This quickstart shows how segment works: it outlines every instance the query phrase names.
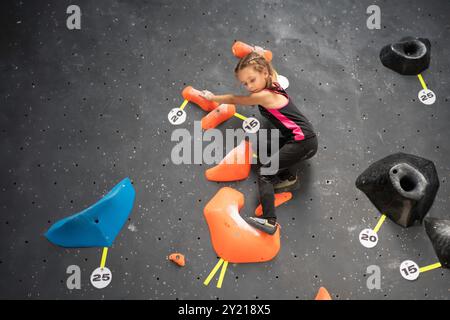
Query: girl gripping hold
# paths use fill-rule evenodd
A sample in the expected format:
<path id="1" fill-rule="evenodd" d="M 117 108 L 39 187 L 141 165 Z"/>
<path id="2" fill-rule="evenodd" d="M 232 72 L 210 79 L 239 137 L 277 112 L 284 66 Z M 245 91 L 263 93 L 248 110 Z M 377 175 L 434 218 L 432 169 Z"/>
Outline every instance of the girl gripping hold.
<path id="1" fill-rule="evenodd" d="M 235 69 L 235 75 L 250 93 L 248 96 L 238 96 L 230 94 L 222 95 L 215 95 L 205 89 L 202 94 L 205 98 L 216 102 L 250 106 L 258 104 L 261 115 L 268 119 L 280 132 L 280 137 L 278 155 L 278 171 L 268 174 L 261 171 L 262 167 L 269 168 L 274 154 L 278 150 L 273 150 L 268 162 L 261 164 L 258 170 L 258 181 L 260 201 L 263 211 L 262 218 L 252 217 L 245 220 L 252 226 L 269 234 L 275 234 L 277 227 L 274 200 L 275 189 L 281 189 L 297 183 L 297 176 L 290 172 L 288 168 L 299 162 L 310 158 L 316 154 L 318 146 L 318 142 L 313 126 L 293 102 L 277 81 L 276 74 L 272 66 L 257 52 L 252 52 L 240 60 Z"/>

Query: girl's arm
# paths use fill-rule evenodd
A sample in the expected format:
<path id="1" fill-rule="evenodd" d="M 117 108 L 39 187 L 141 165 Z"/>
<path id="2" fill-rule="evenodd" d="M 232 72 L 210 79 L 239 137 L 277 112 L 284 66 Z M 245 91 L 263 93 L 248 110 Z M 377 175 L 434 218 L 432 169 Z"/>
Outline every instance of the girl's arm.
<path id="1" fill-rule="evenodd" d="M 226 103 L 246 106 L 259 105 L 268 105 L 272 104 L 274 99 L 272 94 L 265 90 L 259 92 L 250 94 L 249 96 L 238 96 L 230 94 L 222 95 L 215 95 L 209 92 L 205 93 L 203 96 L 209 100 L 214 101 L 220 104 Z"/>

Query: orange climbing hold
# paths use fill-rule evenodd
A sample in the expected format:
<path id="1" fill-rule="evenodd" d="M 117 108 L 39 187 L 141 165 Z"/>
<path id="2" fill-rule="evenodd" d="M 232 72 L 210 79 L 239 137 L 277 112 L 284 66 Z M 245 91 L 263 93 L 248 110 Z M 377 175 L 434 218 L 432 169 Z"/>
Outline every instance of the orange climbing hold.
<path id="1" fill-rule="evenodd" d="M 185 258 L 183 254 L 179 253 L 173 253 L 168 256 L 169 260 L 174 262 L 175 263 L 180 266 L 185 266 Z"/>
<path id="2" fill-rule="evenodd" d="M 255 50 L 255 48 L 245 43 L 240 41 L 237 41 L 233 44 L 232 49 L 233 55 L 239 58 L 243 58 L 244 57 Z M 264 58 L 269 62 L 271 61 L 273 56 L 271 51 L 268 50 L 264 50 Z"/>
<path id="3" fill-rule="evenodd" d="M 332 300 L 331 296 L 325 287 L 320 287 L 318 292 L 315 298 L 315 300 Z"/>
<path id="4" fill-rule="evenodd" d="M 210 232 L 212 245 L 218 256 L 230 263 L 252 263 L 269 261 L 277 255 L 280 249 L 280 227 L 278 226 L 277 231 L 272 235 L 267 234 L 252 227 L 240 216 L 239 211 L 244 206 L 244 195 L 238 191 L 229 187 L 225 187 L 220 189 L 212 199 L 207 204 L 204 209 L 204 213 Z"/>
<path id="5" fill-rule="evenodd" d="M 275 198 L 274 201 L 275 207 L 277 207 L 282 204 L 292 199 L 292 193 L 290 192 L 285 192 L 281 193 L 275 194 Z M 262 216 L 262 212 L 263 214 L 261 203 L 255 210 L 255 215 L 259 217 L 260 216 Z"/>
<path id="6" fill-rule="evenodd" d="M 218 102 L 211 101 L 201 96 L 201 91 L 200 91 L 196 89 L 191 86 L 187 86 L 187 87 L 183 89 L 182 94 L 183 98 L 200 106 L 204 111 L 209 112 L 213 110 L 219 106 Z"/>
<path id="7" fill-rule="evenodd" d="M 248 140 L 243 140 L 237 147 L 230 151 L 220 163 L 214 167 L 206 170 L 205 174 L 208 181 L 218 181 L 223 182 L 236 181 L 246 179 L 249 175 L 251 167 L 252 155 L 252 151 L 251 144 Z"/>
<path id="8" fill-rule="evenodd" d="M 202 118 L 201 123 L 203 129 L 205 130 L 217 127 L 219 125 L 229 119 L 235 114 L 236 110 L 235 105 L 231 104 L 221 104 L 215 109 L 209 112 L 206 116 Z"/>

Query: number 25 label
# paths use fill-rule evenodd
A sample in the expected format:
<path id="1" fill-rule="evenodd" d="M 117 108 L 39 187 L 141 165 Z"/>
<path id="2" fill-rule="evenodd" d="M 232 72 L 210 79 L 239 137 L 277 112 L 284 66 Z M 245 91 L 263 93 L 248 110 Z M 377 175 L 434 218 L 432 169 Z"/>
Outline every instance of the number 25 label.
<path id="1" fill-rule="evenodd" d="M 105 268 L 97 268 L 91 275 L 91 283 L 95 288 L 102 289 L 108 286 L 110 283 L 112 279 L 112 274 L 110 270 L 108 268 L 104 267 Z"/>
<path id="2" fill-rule="evenodd" d="M 436 100 L 436 96 L 433 91 L 426 89 L 422 89 L 418 94 L 419 101 L 426 105 L 432 105 Z"/>

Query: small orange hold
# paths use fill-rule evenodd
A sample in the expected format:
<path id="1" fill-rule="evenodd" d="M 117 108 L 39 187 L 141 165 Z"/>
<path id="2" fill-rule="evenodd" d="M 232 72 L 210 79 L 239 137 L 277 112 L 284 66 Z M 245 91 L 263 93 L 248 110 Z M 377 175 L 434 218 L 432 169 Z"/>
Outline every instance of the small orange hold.
<path id="1" fill-rule="evenodd" d="M 201 95 L 201 91 L 200 91 L 196 89 L 191 86 L 187 86 L 187 87 L 183 89 L 182 94 L 183 98 L 191 102 L 196 104 L 204 110 L 204 111 L 209 112 L 213 110 L 219 106 L 220 105 L 216 102 L 208 100 Z"/>
<path id="2" fill-rule="evenodd" d="M 232 49 L 232 53 L 238 58 L 242 58 L 254 51 L 255 48 L 245 43 L 240 41 L 237 41 L 233 44 Z M 264 50 L 264 57 L 266 61 L 270 62 L 272 59 L 273 55 L 271 51 L 269 50 Z"/>
<path id="3" fill-rule="evenodd" d="M 206 116 L 202 118 L 201 123 L 202 129 L 207 130 L 213 128 L 215 128 L 222 123 L 231 118 L 235 114 L 236 110 L 235 105 L 231 104 L 221 104 L 215 109 L 210 112 Z"/>
<path id="4" fill-rule="evenodd" d="M 318 292 L 315 298 L 315 300 L 332 300 L 331 296 L 325 287 L 320 287 Z"/>
<path id="5" fill-rule="evenodd" d="M 282 192 L 284 193 L 279 193 L 275 194 L 275 198 L 274 201 L 275 207 L 277 207 L 282 204 L 292 199 L 292 193 L 290 192 Z M 262 216 L 263 212 L 261 204 L 255 209 L 255 215 L 259 217 Z"/>
<path id="6" fill-rule="evenodd" d="M 185 258 L 183 254 L 179 253 L 173 253 L 168 256 L 169 260 L 172 261 L 178 265 L 183 267 L 184 265 L 185 267 Z"/>

